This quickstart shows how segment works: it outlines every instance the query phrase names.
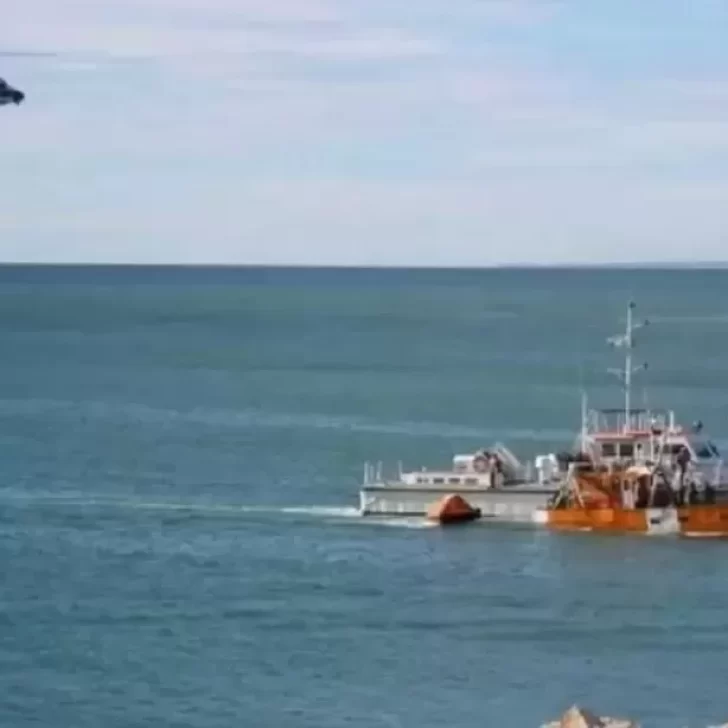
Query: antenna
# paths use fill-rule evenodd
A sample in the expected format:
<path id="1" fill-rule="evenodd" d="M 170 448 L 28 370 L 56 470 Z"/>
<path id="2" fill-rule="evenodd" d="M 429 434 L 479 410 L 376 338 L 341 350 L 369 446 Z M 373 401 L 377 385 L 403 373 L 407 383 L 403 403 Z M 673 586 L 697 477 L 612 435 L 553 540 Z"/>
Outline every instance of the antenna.
<path id="1" fill-rule="evenodd" d="M 650 324 L 647 319 L 634 324 L 633 316 L 636 305 L 632 300 L 628 303 L 626 330 L 624 334 L 617 335 L 609 338 L 608 343 L 616 348 L 625 348 L 625 363 L 623 369 L 609 369 L 608 371 L 616 376 L 622 381 L 625 393 L 625 430 L 629 425 L 631 411 L 631 397 L 632 375 L 649 367 L 646 362 L 634 367 L 632 363 L 632 354 L 635 344 L 633 332 Z"/>
<path id="2" fill-rule="evenodd" d="M 581 418 L 580 439 L 579 448 L 581 452 L 585 451 L 586 447 L 588 427 L 588 399 L 584 383 L 584 370 L 583 361 L 579 361 L 579 376 L 581 400 Z"/>

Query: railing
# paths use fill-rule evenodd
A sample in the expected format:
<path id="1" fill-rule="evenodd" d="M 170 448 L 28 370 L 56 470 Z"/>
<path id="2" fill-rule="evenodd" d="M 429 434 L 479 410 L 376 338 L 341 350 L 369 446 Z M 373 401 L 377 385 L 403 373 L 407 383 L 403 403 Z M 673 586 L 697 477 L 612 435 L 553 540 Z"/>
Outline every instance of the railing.
<path id="1" fill-rule="evenodd" d="M 689 478 L 691 474 L 695 474 L 705 483 L 717 487 L 721 485 L 722 479 L 723 460 L 719 460 L 715 463 L 707 462 L 708 463 L 692 462 L 687 467 L 686 474 Z M 675 458 L 669 455 L 665 454 L 657 457 L 657 462 L 670 479 L 679 477 L 679 470 Z"/>
<path id="2" fill-rule="evenodd" d="M 367 462 L 364 463 L 364 474 L 363 485 L 372 485 L 382 483 L 382 462 L 380 461 L 375 464 Z"/>
<path id="3" fill-rule="evenodd" d="M 590 432 L 622 432 L 626 430 L 646 431 L 654 427 L 664 430 L 674 429 L 675 425 L 674 412 L 668 411 L 630 410 L 629 416 L 622 410 L 591 410 L 587 416 L 587 427 Z"/>
<path id="4" fill-rule="evenodd" d="M 382 482 L 382 462 L 375 463 L 371 463 L 368 461 L 364 463 L 364 485 L 372 485 Z"/>
<path id="5" fill-rule="evenodd" d="M 716 487 L 720 486 L 722 479 L 722 475 L 723 459 L 719 459 L 715 466 L 713 477 L 713 486 Z"/>

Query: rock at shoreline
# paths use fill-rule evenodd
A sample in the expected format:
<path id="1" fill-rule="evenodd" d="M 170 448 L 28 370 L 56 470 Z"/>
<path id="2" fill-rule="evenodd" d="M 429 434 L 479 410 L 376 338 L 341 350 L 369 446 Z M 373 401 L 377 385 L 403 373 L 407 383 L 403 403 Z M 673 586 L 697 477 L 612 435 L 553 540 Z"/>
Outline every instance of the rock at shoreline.
<path id="1" fill-rule="evenodd" d="M 560 719 L 543 725 L 542 728 L 640 728 L 637 723 L 627 719 L 623 719 L 604 716 L 598 716 L 587 709 L 574 705 L 562 715 Z"/>

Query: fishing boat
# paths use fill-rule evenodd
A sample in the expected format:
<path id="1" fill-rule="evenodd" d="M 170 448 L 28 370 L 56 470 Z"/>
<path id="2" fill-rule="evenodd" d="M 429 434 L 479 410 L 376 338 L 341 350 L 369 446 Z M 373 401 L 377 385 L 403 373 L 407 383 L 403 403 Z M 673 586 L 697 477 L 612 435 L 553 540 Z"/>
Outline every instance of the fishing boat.
<path id="1" fill-rule="evenodd" d="M 556 495 L 546 507 L 537 511 L 534 520 L 556 530 L 589 531 L 694 537 L 728 537 L 728 501 L 725 491 L 721 492 L 679 463 L 668 469 L 658 460 L 651 468 L 643 466 L 631 466 L 621 470 L 595 470 L 589 466 L 573 466 L 569 476 Z"/>
<path id="2" fill-rule="evenodd" d="M 691 472 L 720 496 L 728 491 L 721 455 L 699 421 L 688 427 L 679 423 L 673 411 L 633 408 L 631 399 L 633 374 L 647 368 L 647 364 L 633 365 L 635 332 L 649 323 L 634 321 L 635 304 L 631 301 L 627 308 L 626 329 L 623 333 L 608 340 L 611 345 L 625 350 L 624 367 L 608 370 L 619 377 L 624 389 L 624 406 L 610 409 L 589 409 L 586 394 L 582 395 L 581 426 L 570 449 L 563 452 L 538 455 L 533 462 L 523 463 L 503 442 L 469 453 L 455 455 L 449 466 L 433 470 L 425 469 L 403 471 L 401 465 L 394 477 L 384 477 L 382 463 L 364 465 L 364 480 L 359 493 L 359 510 L 362 515 L 405 516 L 423 516 L 434 503 L 450 495 L 459 495 L 485 517 L 514 521 L 531 521 L 544 518 L 543 514 L 553 500 L 573 478 L 574 469 L 580 465 L 594 469 L 617 470 L 641 466 L 651 469 L 659 459 L 663 469 L 675 463 L 679 457 L 687 460 Z"/>

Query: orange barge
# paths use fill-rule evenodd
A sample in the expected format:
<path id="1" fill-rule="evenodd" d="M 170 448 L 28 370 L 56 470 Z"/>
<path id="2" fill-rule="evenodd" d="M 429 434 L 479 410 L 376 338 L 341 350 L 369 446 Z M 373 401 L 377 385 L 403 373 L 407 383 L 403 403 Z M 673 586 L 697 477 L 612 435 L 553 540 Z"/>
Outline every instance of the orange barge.
<path id="1" fill-rule="evenodd" d="M 679 478 L 671 481 L 657 468 L 633 467 L 620 471 L 598 471 L 574 468 L 566 482 L 545 508 L 538 511 L 535 520 L 554 530 L 629 533 L 691 537 L 728 537 L 728 503 L 717 501 L 715 488 Z"/>

